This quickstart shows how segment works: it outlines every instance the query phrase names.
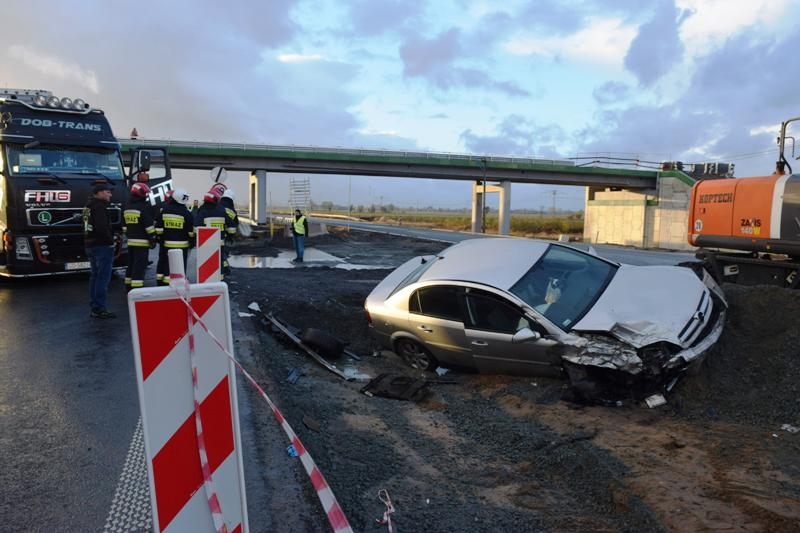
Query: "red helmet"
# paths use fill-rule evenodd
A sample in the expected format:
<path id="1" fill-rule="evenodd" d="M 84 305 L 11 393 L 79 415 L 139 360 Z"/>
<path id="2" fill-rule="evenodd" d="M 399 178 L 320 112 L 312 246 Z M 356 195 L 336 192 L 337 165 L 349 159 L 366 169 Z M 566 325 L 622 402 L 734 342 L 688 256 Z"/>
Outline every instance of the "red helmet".
<path id="1" fill-rule="evenodd" d="M 215 183 L 211 188 L 209 192 L 213 191 L 216 192 L 218 197 L 221 198 L 225 191 L 226 191 L 227 187 L 225 184 L 221 183 Z"/>
<path id="2" fill-rule="evenodd" d="M 132 185 L 130 191 L 133 196 L 137 196 L 139 197 L 146 198 L 151 191 L 150 187 L 146 183 L 137 182 Z"/>
<path id="3" fill-rule="evenodd" d="M 218 203 L 221 197 L 221 193 L 219 193 L 217 189 L 213 188 L 204 194 L 203 201 L 205 202 Z"/>

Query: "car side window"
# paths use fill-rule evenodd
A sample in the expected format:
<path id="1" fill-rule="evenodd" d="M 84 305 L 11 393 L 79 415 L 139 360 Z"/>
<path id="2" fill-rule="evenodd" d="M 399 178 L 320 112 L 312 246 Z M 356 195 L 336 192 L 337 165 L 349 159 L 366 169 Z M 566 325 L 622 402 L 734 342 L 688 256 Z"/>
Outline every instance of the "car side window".
<path id="1" fill-rule="evenodd" d="M 481 291 L 471 290 L 467 296 L 467 300 L 469 320 L 468 325 L 475 329 L 513 334 L 525 327 L 531 327 L 530 321 L 525 316 L 521 310 L 495 295 Z"/>
<path id="2" fill-rule="evenodd" d="M 464 288 L 453 286 L 435 286 L 433 287 L 425 287 L 416 291 L 411 295 L 409 303 L 409 311 L 412 313 L 462 322 L 464 322 Z"/>

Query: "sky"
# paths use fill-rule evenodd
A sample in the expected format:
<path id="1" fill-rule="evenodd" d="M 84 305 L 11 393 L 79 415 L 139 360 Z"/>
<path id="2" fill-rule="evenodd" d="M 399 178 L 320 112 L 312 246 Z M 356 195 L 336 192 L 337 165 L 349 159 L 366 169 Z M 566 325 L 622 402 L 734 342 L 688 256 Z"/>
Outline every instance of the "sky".
<path id="1" fill-rule="evenodd" d="M 404 0 L 213 2 L 204 0 L 74 1 L 4 1 L 0 64 L 0 87 L 50 90 L 58 96 L 80 97 L 106 112 L 117 137 L 127 137 L 134 126 L 142 138 L 353 148 L 367 148 L 569 159 L 580 165 L 602 155 L 642 161 L 733 162 L 736 177 L 771 174 L 777 157 L 776 138 L 781 122 L 799 115 L 797 54 L 800 49 L 800 0 L 564 0 L 560 1 Z M 471 182 L 311 175 L 312 199 L 340 204 L 454 208 L 471 206 Z M 513 184 L 511 209 L 583 209 L 584 188 Z M 210 185 L 208 173 L 177 172 L 176 182 L 197 197 Z M 269 192 L 274 204 L 288 203 L 289 174 L 269 174 Z M 242 202 L 247 176 L 232 171 L 230 181 Z M 489 195 L 488 204 L 496 206 L 496 195 Z"/>

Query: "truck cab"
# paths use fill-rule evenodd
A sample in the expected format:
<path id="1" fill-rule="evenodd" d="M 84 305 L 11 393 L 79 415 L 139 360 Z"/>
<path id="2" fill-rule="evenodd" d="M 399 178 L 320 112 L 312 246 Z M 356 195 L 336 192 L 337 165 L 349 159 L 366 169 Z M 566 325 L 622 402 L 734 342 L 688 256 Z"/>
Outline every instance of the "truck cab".
<path id="1" fill-rule="evenodd" d="M 133 161 L 142 162 L 147 168 L 132 168 L 130 177 L 125 174 L 119 144 L 104 113 L 80 99 L 60 98 L 45 90 L 0 89 L 0 233 L 2 240 L 0 251 L 0 276 L 17 277 L 48 275 L 88 271 L 89 261 L 84 248 L 82 211 L 95 185 L 109 182 L 114 188 L 108 212 L 116 236 L 115 269 L 125 266 L 127 251 L 122 233 L 122 214 L 130 182 L 149 167 L 153 150 L 133 157 Z M 164 164 L 164 173 L 168 179 L 168 165 Z M 166 161 L 165 153 L 160 160 Z"/>

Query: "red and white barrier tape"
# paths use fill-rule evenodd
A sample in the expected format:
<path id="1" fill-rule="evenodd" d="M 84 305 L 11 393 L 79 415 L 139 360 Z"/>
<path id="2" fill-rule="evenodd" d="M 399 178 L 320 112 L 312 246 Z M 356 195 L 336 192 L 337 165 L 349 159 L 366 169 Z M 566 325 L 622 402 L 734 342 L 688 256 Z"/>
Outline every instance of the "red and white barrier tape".
<path id="1" fill-rule="evenodd" d="M 170 273 L 171 283 L 179 283 L 183 280 L 183 288 L 185 296 L 181 296 L 182 301 L 187 302 L 187 323 L 194 401 L 194 416 L 199 455 L 201 463 L 204 487 L 215 530 L 218 533 L 229 533 L 225 522 L 220 500 L 218 496 L 209 464 L 202 424 L 200 406 L 201 400 L 199 391 L 197 366 L 193 328 L 193 313 L 191 309 L 191 301 L 189 281 L 184 275 Z M 180 292 L 176 287 L 176 291 L 180 296 Z"/>
<path id="2" fill-rule="evenodd" d="M 201 318 L 194 310 L 188 297 L 188 289 L 186 298 L 177 288 L 175 291 L 182 302 L 187 307 L 187 311 L 214 342 L 228 357 L 254 387 L 269 405 L 275 417 L 294 447 L 309 477 L 326 514 L 329 522 L 335 533 L 353 533 L 352 529 L 332 491 L 327 482 L 300 440 L 282 414 L 265 392 L 244 368 L 238 360 L 228 351 L 226 346 L 216 338 Z"/>
<path id="3" fill-rule="evenodd" d="M 383 525 L 387 525 L 387 529 L 388 533 L 393 533 L 393 529 L 390 516 L 395 510 L 389 496 L 387 489 L 380 489 L 378 492 L 378 498 L 385 504 L 387 508 L 383 515 L 383 519 L 376 519 L 376 523 Z"/>

